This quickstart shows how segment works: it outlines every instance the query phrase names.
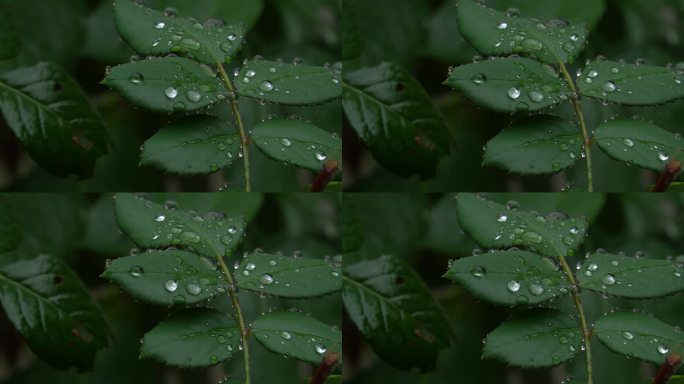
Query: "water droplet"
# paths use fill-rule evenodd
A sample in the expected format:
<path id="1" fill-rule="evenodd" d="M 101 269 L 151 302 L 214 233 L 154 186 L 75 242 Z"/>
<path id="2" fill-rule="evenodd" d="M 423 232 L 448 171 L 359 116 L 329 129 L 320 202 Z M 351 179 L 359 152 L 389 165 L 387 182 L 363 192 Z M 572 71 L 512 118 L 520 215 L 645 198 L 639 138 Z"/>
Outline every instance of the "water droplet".
<path id="1" fill-rule="evenodd" d="M 272 275 L 268 274 L 264 274 L 260 276 L 259 280 L 261 284 L 265 285 L 269 285 L 273 283 L 274 279 Z"/>
<path id="2" fill-rule="evenodd" d="M 587 268 L 590 271 L 596 271 L 598 269 L 598 265 L 595 263 L 590 263 Z"/>
<path id="3" fill-rule="evenodd" d="M 496 219 L 498 223 L 499 222 L 502 223 L 507 221 L 508 219 L 507 215 L 503 214 L 499 214 Z"/>
<path id="4" fill-rule="evenodd" d="M 291 140 L 290 140 L 286 138 L 281 138 L 280 141 L 281 144 L 286 147 L 290 147 L 292 145 Z"/>
<path id="5" fill-rule="evenodd" d="M 281 338 L 285 339 L 286 340 L 290 340 L 292 337 L 291 333 L 290 333 L 287 331 L 282 331 L 280 334 Z"/>
<path id="6" fill-rule="evenodd" d="M 502 21 L 498 23 L 497 26 L 498 29 L 503 30 L 507 28 L 508 26 L 507 22 L 503 21 Z"/>
<path id="7" fill-rule="evenodd" d="M 143 81 L 143 75 L 139 73 L 134 73 L 130 75 L 129 80 L 132 83 L 138 85 L 136 84 L 141 84 Z"/>
<path id="8" fill-rule="evenodd" d="M 542 236 L 535 232 L 525 232 L 522 237 L 523 241 L 540 244 L 543 240 Z"/>
<path id="9" fill-rule="evenodd" d="M 571 43 L 572 42 L 568 42 L 563 45 L 563 50 L 568 53 L 569 53 L 573 52 L 575 48 L 575 44 Z"/>
<path id="10" fill-rule="evenodd" d="M 158 22 L 154 25 L 155 30 L 156 29 L 163 29 L 165 27 L 165 23 L 162 21 L 160 21 Z"/>
<path id="11" fill-rule="evenodd" d="M 559 172 L 561 169 L 561 165 L 558 163 L 553 163 L 552 166 L 553 171 L 555 172 Z"/>
<path id="12" fill-rule="evenodd" d="M 167 98 L 171 99 L 175 99 L 177 97 L 178 93 L 177 89 L 173 88 L 174 87 L 170 87 L 165 90 L 165 94 Z"/>
<path id="13" fill-rule="evenodd" d="M 531 101 L 538 103 L 542 102 L 544 99 L 544 95 L 542 92 L 536 91 L 530 91 L 528 95 Z"/>
<path id="14" fill-rule="evenodd" d="M 604 91 L 609 92 L 614 92 L 617 88 L 617 87 L 614 82 L 610 81 L 607 81 L 603 83 L 602 88 Z"/>
<path id="15" fill-rule="evenodd" d="M 626 139 L 623 139 L 623 143 L 626 147 L 630 147 L 630 148 L 634 146 L 634 141 L 628 138 L 624 138 Z"/>
<path id="16" fill-rule="evenodd" d="M 632 333 L 628 331 L 624 331 L 623 333 L 622 331 L 622 336 L 627 340 L 633 340 L 634 337 Z"/>
<path id="17" fill-rule="evenodd" d="M 512 7 L 506 10 L 506 15 L 513 18 L 518 17 L 520 14 L 520 10 L 516 8 Z"/>
<path id="18" fill-rule="evenodd" d="M 326 159 L 327 157 L 326 153 L 322 151 L 317 151 L 315 154 L 315 158 L 320 161 L 322 161 Z"/>
<path id="19" fill-rule="evenodd" d="M 477 74 L 476 74 L 471 78 L 472 82 L 478 85 L 479 85 L 483 84 L 486 80 L 486 76 L 484 74 L 480 73 L 479 73 Z"/>
<path id="20" fill-rule="evenodd" d="M 176 281 L 172 280 L 168 280 L 165 284 L 165 289 L 169 292 L 173 292 L 177 290 L 178 285 Z"/>
<path id="21" fill-rule="evenodd" d="M 233 33 L 231 33 L 227 36 L 228 40 L 232 41 L 236 41 L 238 37 L 237 34 Z"/>
<path id="22" fill-rule="evenodd" d="M 509 200 L 506 204 L 506 208 L 511 211 L 516 211 L 520 208 L 520 204 L 518 201 L 514 200 Z"/>
<path id="23" fill-rule="evenodd" d="M 588 77 L 594 79 L 592 78 L 596 78 L 598 76 L 598 72 L 596 70 L 592 70 L 588 73 Z"/>
<path id="24" fill-rule="evenodd" d="M 200 43 L 193 39 L 189 38 L 185 38 L 180 41 L 180 43 L 181 47 L 192 50 L 197 50 L 201 47 Z"/>
<path id="25" fill-rule="evenodd" d="M 669 157 L 668 153 L 664 152 L 665 151 L 660 151 L 658 154 L 658 159 L 661 161 L 666 161 L 670 158 Z"/>
<path id="26" fill-rule="evenodd" d="M 327 349 L 326 348 L 323 344 L 316 344 L 314 348 L 316 352 L 316 353 L 320 354 L 324 354 L 325 353 Z"/>
<path id="27" fill-rule="evenodd" d="M 543 44 L 539 41 L 535 39 L 527 39 L 523 41 L 523 46 L 528 49 L 531 50 L 535 51 L 539 51 L 543 49 Z"/>
<path id="28" fill-rule="evenodd" d="M 166 218 L 165 219 L 165 215 L 161 214 L 159 214 L 155 216 L 154 220 L 157 222 L 164 222 Z"/>
<path id="29" fill-rule="evenodd" d="M 485 274 L 485 269 L 482 267 L 476 267 L 471 270 L 471 274 L 476 277 L 483 277 Z"/>
<path id="30" fill-rule="evenodd" d="M 579 233 L 579 228 L 575 226 L 574 226 L 570 228 L 570 233 L 575 235 Z"/>
<path id="31" fill-rule="evenodd" d="M 615 284 L 616 280 L 616 278 L 611 274 L 607 274 L 602 277 L 602 283 L 606 285 L 611 285 Z"/>
<path id="32" fill-rule="evenodd" d="M 238 230 L 237 229 L 235 226 L 230 226 L 228 229 L 228 233 L 232 234 L 236 234 Z"/>
<path id="33" fill-rule="evenodd" d="M 663 355 L 668 353 L 669 351 L 669 349 L 667 345 L 661 344 L 657 347 L 658 352 Z"/>
<path id="34" fill-rule="evenodd" d="M 519 98 L 520 94 L 520 90 L 514 87 L 515 88 L 510 88 L 508 91 L 508 96 L 512 99 L 514 100 Z"/>
<path id="35" fill-rule="evenodd" d="M 257 71 L 249 69 L 251 70 L 248 70 L 245 74 L 246 77 L 251 78 L 255 77 L 256 73 L 256 72 Z"/>
<path id="36" fill-rule="evenodd" d="M 515 292 L 519 291 L 520 287 L 520 283 L 517 281 L 513 280 L 507 283 L 507 289 L 511 292 Z"/>
<path id="37" fill-rule="evenodd" d="M 193 102 L 199 102 L 202 98 L 202 96 L 198 91 L 192 90 L 188 91 L 187 91 L 186 95 L 189 100 Z"/>
<path id="38" fill-rule="evenodd" d="M 138 277 L 142 276 L 143 272 L 143 268 L 139 266 L 134 266 L 130 268 L 129 273 L 130 275 L 134 277 Z"/>
<path id="39" fill-rule="evenodd" d="M 218 363 L 218 359 L 216 355 L 212 355 L 210 358 L 210 363 L 212 364 L 216 364 Z"/>
<path id="40" fill-rule="evenodd" d="M 170 17 L 174 17 L 177 15 L 177 11 L 175 8 L 171 7 L 167 7 L 164 11 L 165 16 Z"/>
<path id="41" fill-rule="evenodd" d="M 537 296 L 539 296 L 543 294 L 545 290 L 543 286 L 542 285 L 537 283 L 534 283 L 529 285 L 528 289 L 532 295 Z"/>
<path id="42" fill-rule="evenodd" d="M 274 89 L 274 85 L 270 81 L 266 80 L 260 83 L 260 90 L 264 92 L 270 92 Z"/>
<path id="43" fill-rule="evenodd" d="M 245 269 L 251 271 L 255 269 L 256 267 L 256 265 L 252 262 L 248 262 L 250 263 L 246 264 Z"/>
<path id="44" fill-rule="evenodd" d="M 200 236 L 197 234 L 193 232 L 189 231 L 185 232 L 180 233 L 180 239 L 185 242 L 194 243 L 199 243 L 200 241 Z"/>
<path id="45" fill-rule="evenodd" d="M 199 285 L 194 283 L 191 283 L 186 286 L 186 291 L 187 289 L 188 293 L 194 296 L 196 296 L 200 294 L 202 290 L 202 289 Z"/>
<path id="46" fill-rule="evenodd" d="M 226 53 L 230 53 L 233 47 L 234 46 L 230 43 L 226 42 L 227 43 L 223 43 L 220 47 L 222 51 Z"/>
<path id="47" fill-rule="evenodd" d="M 575 42 L 579 41 L 580 37 L 578 34 L 573 33 L 573 34 L 570 35 L 570 40 L 574 42 Z"/>

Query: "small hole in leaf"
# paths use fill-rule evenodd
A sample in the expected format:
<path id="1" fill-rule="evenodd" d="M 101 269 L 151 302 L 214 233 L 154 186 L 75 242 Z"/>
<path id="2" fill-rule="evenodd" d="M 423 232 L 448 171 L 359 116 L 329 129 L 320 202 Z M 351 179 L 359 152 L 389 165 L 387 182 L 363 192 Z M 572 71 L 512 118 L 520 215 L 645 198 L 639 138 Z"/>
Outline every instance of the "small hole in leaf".
<path id="1" fill-rule="evenodd" d="M 55 92 L 59 92 L 63 90 L 64 89 L 64 85 L 63 84 L 59 82 L 55 82 L 53 85 L 53 91 Z"/>
<path id="2" fill-rule="evenodd" d="M 396 276 L 394 280 L 395 284 L 400 285 L 404 283 L 405 281 L 404 277 L 402 276 Z"/>
<path id="3" fill-rule="evenodd" d="M 404 84 L 402 83 L 397 83 L 395 87 L 396 92 L 403 92 L 405 89 L 406 88 Z"/>
<path id="4" fill-rule="evenodd" d="M 57 285 L 62 283 L 64 279 L 63 276 L 59 275 L 55 275 L 53 278 L 53 283 Z"/>

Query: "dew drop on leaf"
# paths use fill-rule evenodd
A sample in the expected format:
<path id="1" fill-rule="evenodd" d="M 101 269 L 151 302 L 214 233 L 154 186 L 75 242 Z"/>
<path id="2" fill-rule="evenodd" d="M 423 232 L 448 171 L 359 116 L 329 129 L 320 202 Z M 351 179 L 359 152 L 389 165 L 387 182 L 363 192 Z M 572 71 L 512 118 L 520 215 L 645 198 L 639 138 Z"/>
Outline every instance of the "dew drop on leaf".
<path id="1" fill-rule="evenodd" d="M 623 331 L 625 332 L 622 332 L 622 336 L 627 340 L 633 340 L 634 336 L 631 332 L 627 331 Z"/>
<path id="2" fill-rule="evenodd" d="M 176 281 L 172 280 L 168 280 L 165 284 L 165 288 L 168 292 L 172 292 L 176 291 L 178 287 L 178 283 Z"/>
<path id="3" fill-rule="evenodd" d="M 520 283 L 517 281 L 513 280 L 507 283 L 507 289 L 511 292 L 515 292 L 519 291 L 520 287 Z"/>
<path id="4" fill-rule="evenodd" d="M 616 278 L 611 274 L 607 274 L 602 277 L 602 283 L 606 285 L 611 285 L 615 284 L 616 280 Z"/>
<path id="5" fill-rule="evenodd" d="M 483 277 L 485 274 L 485 269 L 482 267 L 475 267 L 471 272 L 472 275 L 479 278 L 479 277 Z"/>
<path id="6" fill-rule="evenodd" d="M 517 88 L 513 87 L 508 90 L 508 96 L 512 99 L 514 100 L 519 98 L 520 96 L 520 90 Z"/>
<path id="7" fill-rule="evenodd" d="M 135 277 L 139 277 L 143 275 L 143 268 L 139 266 L 134 266 L 130 268 L 129 273 L 131 276 Z"/>
<path id="8" fill-rule="evenodd" d="M 260 83 L 260 90 L 264 92 L 271 92 L 274 88 L 274 86 L 270 81 L 266 80 Z"/>
<path id="9" fill-rule="evenodd" d="M 290 333 L 287 331 L 282 331 L 280 334 L 281 338 L 285 339 L 286 340 L 290 340 L 292 337 L 291 333 Z"/>
<path id="10" fill-rule="evenodd" d="M 165 94 L 167 98 L 171 99 L 175 99 L 177 97 L 178 93 L 177 89 L 173 88 L 174 87 L 170 87 L 165 90 Z"/>
<path id="11" fill-rule="evenodd" d="M 185 242 L 194 243 L 199 243 L 200 241 L 200 236 L 194 232 L 188 231 L 180 234 L 180 239 Z"/>
<path id="12" fill-rule="evenodd" d="M 326 153 L 322 151 L 317 151 L 315 154 L 315 158 L 320 161 L 322 161 L 326 159 L 327 157 Z"/>
<path id="13" fill-rule="evenodd" d="M 136 84 L 141 84 L 143 81 L 143 75 L 139 73 L 134 73 L 130 75 L 129 80 L 132 83 L 138 85 Z"/>
<path id="14" fill-rule="evenodd" d="M 614 92 L 617 88 L 617 87 L 614 82 L 610 81 L 607 81 L 603 83 L 602 88 L 604 91 L 609 92 Z"/>
<path id="15" fill-rule="evenodd" d="M 325 353 L 327 349 L 326 348 L 323 344 L 316 344 L 314 348 L 316 352 L 316 353 L 320 354 L 324 354 Z"/>
<path id="16" fill-rule="evenodd" d="M 274 280 L 272 275 L 268 274 L 264 274 L 260 276 L 259 280 L 261 284 L 268 285 L 272 284 Z"/>

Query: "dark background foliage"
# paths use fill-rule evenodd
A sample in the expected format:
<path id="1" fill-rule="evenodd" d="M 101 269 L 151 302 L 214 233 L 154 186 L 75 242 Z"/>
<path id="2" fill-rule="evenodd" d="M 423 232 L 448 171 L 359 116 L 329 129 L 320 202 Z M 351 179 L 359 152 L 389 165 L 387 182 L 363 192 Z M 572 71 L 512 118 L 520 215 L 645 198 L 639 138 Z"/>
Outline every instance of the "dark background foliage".
<path id="1" fill-rule="evenodd" d="M 444 85 L 449 67 L 472 62 L 477 53 L 465 42 L 458 29 L 455 0 L 373 0 L 345 0 L 345 21 L 350 13 L 362 37 L 362 43 L 356 48 L 361 57 L 345 62 L 345 72 L 386 61 L 394 61 L 410 69 L 445 115 L 449 128 L 451 154 L 441 159 L 434 177 L 427 180 L 399 177 L 377 163 L 350 126 L 345 124 L 344 135 L 346 167 L 345 178 L 346 189 L 357 191 L 543 191 L 584 187 L 584 163 L 579 163 L 568 171 L 549 177 L 520 177 L 495 168 L 481 166 L 484 145 L 512 121 L 511 116 L 497 113 L 478 107 Z M 571 66 L 571 73 L 582 66 L 584 60 L 602 55 L 611 60 L 625 59 L 628 63 L 642 57 L 650 65 L 662 66 L 683 62 L 684 0 L 544 0 L 488 0 L 488 6 L 501 10 L 514 7 L 519 9 L 522 17 L 536 17 L 542 19 L 563 18 L 573 22 L 587 22 L 591 29 L 587 47 L 577 63 Z M 583 100 L 583 109 L 590 129 L 613 116 L 630 117 L 636 115 L 654 122 L 669 131 L 684 133 L 681 123 L 684 100 L 657 107 L 623 107 L 616 105 L 603 106 L 600 101 Z M 611 160 L 600 151 L 593 151 L 596 190 L 613 192 L 628 191 L 644 191 L 655 181 L 655 174 Z M 572 107 L 568 104 L 551 110 L 552 114 L 574 119 Z M 408 165 L 413 159 L 407 156 L 401 160 Z"/>
<path id="2" fill-rule="evenodd" d="M 0 266 L 25 258 L 29 259 L 41 254 L 49 254 L 62 258 L 75 270 L 103 310 L 113 332 L 109 347 L 99 352 L 92 372 L 80 374 L 52 369 L 33 355 L 0 309 L 0 383 L 21 383 L 216 383 L 225 377 L 224 368 L 219 366 L 206 369 L 180 370 L 147 359 L 139 360 L 139 339 L 169 313 L 169 309 L 139 302 L 99 275 L 103 272 L 106 259 L 126 256 L 135 245 L 119 230 L 115 219 L 111 195 L 23 194 L 0 194 L 0 204 L 7 204 L 17 220 L 22 242 L 18 251 L 0 254 Z M 336 256 L 340 251 L 340 236 L 338 227 L 339 199 L 333 195 L 277 194 L 262 195 L 255 193 L 247 195 L 225 193 L 221 194 L 149 194 L 148 198 L 159 203 L 171 198 L 178 202 L 180 208 L 205 212 L 217 210 L 233 215 L 244 214 L 248 221 L 245 240 L 233 258 L 226 261 L 231 266 L 243 252 L 261 248 L 267 252 L 282 252 L 287 255 L 301 250 L 304 257 L 321 259 L 327 256 Z M 297 308 L 328 324 L 340 326 L 340 295 L 333 295 L 311 301 L 263 298 L 247 292 L 240 295 L 240 301 L 248 321 L 269 310 Z M 311 375 L 313 367 L 266 351 L 252 338 L 250 343 L 254 383 L 288 384 L 298 382 Z M 241 356 L 237 355 L 225 364 L 225 371 L 241 374 L 242 370 Z M 227 296 L 222 296 L 216 307 L 232 312 Z"/>
<path id="3" fill-rule="evenodd" d="M 459 227 L 454 195 L 418 194 L 361 194 L 345 195 L 345 215 L 348 203 L 353 204 L 364 239 L 364 245 L 359 253 L 345 255 L 345 265 L 360 259 L 373 259 L 382 254 L 396 255 L 409 262 L 422 277 L 447 314 L 455 336 L 451 348 L 440 352 L 435 372 L 424 374 L 403 371 L 390 366 L 375 354 L 346 316 L 343 329 L 345 341 L 345 382 L 352 384 L 388 383 L 399 384 L 486 384 L 559 383 L 571 376 L 584 377 L 585 361 L 581 354 L 568 363 L 552 369 L 524 370 L 491 360 L 481 360 L 483 338 L 516 310 L 480 301 L 458 286 L 441 277 L 446 272 L 448 260 L 469 256 L 477 247 Z M 492 194 L 487 195 L 488 199 L 501 203 L 516 199 L 522 209 L 543 212 L 559 211 L 577 215 L 587 215 L 591 222 L 587 240 L 570 262 L 573 266 L 587 252 L 602 247 L 610 253 L 624 252 L 630 256 L 641 250 L 645 257 L 663 259 L 680 255 L 684 246 L 684 197 L 677 195 L 620 194 Z M 680 294 L 656 300 L 626 300 L 585 293 L 582 298 L 589 321 L 593 323 L 601 314 L 617 309 L 626 310 L 637 309 L 656 317 L 669 324 L 682 326 L 684 300 Z M 654 376 L 656 366 L 612 353 L 593 338 L 594 377 L 595 383 L 614 383 L 637 384 L 644 383 Z M 574 313 L 572 300 L 567 296 L 561 300 L 551 301 L 550 306 Z"/>
<path id="4" fill-rule="evenodd" d="M 134 53 L 119 37 L 114 24 L 111 0 L 11 0 L 10 17 L 20 31 L 21 50 L 17 58 L 0 62 L 0 73 L 47 60 L 63 65 L 83 88 L 104 119 L 113 142 L 110 154 L 97 161 L 93 179 L 82 181 L 71 178 L 58 178 L 37 167 L 18 142 L 4 120 L 0 118 L 0 189 L 14 191 L 76 191 L 95 192 L 118 191 L 215 191 L 229 184 L 242 185 L 241 165 L 236 163 L 224 175 L 219 174 L 207 177 L 176 177 L 150 167 L 138 167 L 141 144 L 171 120 L 170 116 L 151 113 L 133 106 L 101 84 L 107 66 L 128 62 Z M 168 6 L 177 7 L 180 16 L 195 17 L 199 19 L 220 18 L 232 22 L 245 22 L 248 28 L 247 43 L 240 57 L 229 69 L 238 64 L 241 60 L 258 54 L 273 60 L 280 58 L 286 61 L 301 58 L 304 64 L 321 65 L 338 61 L 341 49 L 339 0 L 324 0 L 313 2 L 306 0 L 206 0 L 195 2 L 180 0 L 148 0 L 146 5 L 162 10 Z M 257 102 L 245 99 L 240 108 L 248 128 L 272 115 L 289 116 L 294 114 L 330 132 L 340 132 L 340 103 L 335 101 L 322 106 L 293 108 L 274 105 L 260 106 Z M 299 191 L 314 178 L 312 173 L 285 166 L 254 150 L 252 167 L 254 190 L 264 192 Z M 209 111 L 227 120 L 231 117 L 230 107 L 225 103 Z"/>

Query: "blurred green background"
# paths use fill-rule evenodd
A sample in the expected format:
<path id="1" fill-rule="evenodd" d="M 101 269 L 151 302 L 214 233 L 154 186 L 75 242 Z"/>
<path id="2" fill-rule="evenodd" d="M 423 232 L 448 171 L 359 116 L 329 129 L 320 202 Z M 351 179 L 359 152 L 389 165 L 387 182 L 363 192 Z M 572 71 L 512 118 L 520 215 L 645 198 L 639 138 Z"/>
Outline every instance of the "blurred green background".
<path id="1" fill-rule="evenodd" d="M 0 204 L 8 204 L 19 225 L 19 230 L 23 236 L 20 248 L 15 252 L 0 254 L 0 266 L 22 258 L 33 258 L 41 254 L 55 255 L 67 261 L 83 281 L 103 310 L 114 334 L 109 347 L 98 353 L 93 371 L 81 374 L 54 370 L 34 357 L 1 309 L 0 314 L 0 382 L 10 384 L 50 383 L 54 384 L 153 383 L 217 383 L 226 376 L 226 372 L 234 372 L 238 378 L 242 376 L 242 360 L 239 354 L 224 364 L 206 369 L 176 369 L 151 360 L 138 360 L 140 338 L 172 310 L 135 300 L 116 285 L 98 276 L 103 272 L 106 260 L 128 255 L 134 245 L 118 228 L 114 215 L 112 196 L 89 194 L 30 194 L 0 194 Z M 236 255 L 259 248 L 272 253 L 280 251 L 287 255 L 302 250 L 303 257 L 320 259 L 339 254 L 341 243 L 338 225 L 340 197 L 333 194 L 250 194 L 225 193 L 221 194 L 148 194 L 151 200 L 162 203 L 168 199 L 176 200 L 180 208 L 199 212 L 222 211 L 230 215 L 245 215 L 248 222 L 246 236 Z M 327 324 L 340 326 L 341 296 L 336 294 L 313 300 L 290 300 L 274 298 L 261 298 L 253 293 L 241 292 L 240 299 L 247 322 L 257 318 L 260 314 L 273 309 L 296 309 L 311 315 Z M 253 383 L 288 384 L 302 382 L 311 375 L 315 367 L 267 351 L 252 338 L 250 342 Z M 232 311 L 227 295 L 213 301 L 217 308 L 228 313 Z M 231 265 L 237 260 L 226 260 Z"/>
<path id="2" fill-rule="evenodd" d="M 495 306 L 477 299 L 460 287 L 441 277 L 446 272 L 448 260 L 470 256 L 477 247 L 459 228 L 454 194 L 372 194 L 361 193 L 344 195 L 344 213 L 350 206 L 356 215 L 364 237 L 363 249 L 357 254 L 345 255 L 346 264 L 362 259 L 374 259 L 383 254 L 392 254 L 409 262 L 423 278 L 447 314 L 455 335 L 452 347 L 440 353 L 435 372 L 421 375 L 415 372 L 404 372 L 391 367 L 376 356 L 345 314 L 343 324 L 345 355 L 345 383 L 354 384 L 559 384 L 571 376 L 583 379 L 585 370 L 584 358 L 580 355 L 568 363 L 551 369 L 524 370 L 491 360 L 481 360 L 482 339 L 517 309 Z M 553 194 L 492 194 L 486 198 L 502 203 L 512 200 L 519 201 L 522 210 L 535 210 L 541 212 L 561 211 L 574 215 L 587 215 L 591 222 L 587 239 L 576 255 L 567 261 L 573 265 L 587 252 L 601 247 L 612 253 L 624 252 L 630 256 L 639 251 L 645 252 L 645 257 L 660 259 L 684 254 L 684 195 L 559 193 Z M 681 294 L 655 300 L 629 300 L 603 297 L 585 292 L 582 299 L 590 323 L 608 311 L 638 309 L 672 325 L 684 326 L 684 299 Z M 593 338 L 594 383 L 644 384 L 655 375 L 657 367 L 612 353 Z M 567 296 L 560 300 L 552 301 L 549 305 L 571 313 L 575 311 L 571 299 Z"/>
<path id="3" fill-rule="evenodd" d="M 49 60 L 64 66 L 79 83 L 103 117 L 114 142 L 109 154 L 98 161 L 93 179 L 82 181 L 71 178 L 59 178 L 51 175 L 34 164 L 5 122 L 0 117 L 0 190 L 15 191 L 73 191 L 96 192 L 121 191 L 214 191 L 224 188 L 239 190 L 243 183 L 241 171 L 242 165 L 237 163 L 224 173 L 206 177 L 179 177 L 168 175 L 154 168 L 138 166 L 141 144 L 171 120 L 172 116 L 152 113 L 134 107 L 99 82 L 104 78 L 106 67 L 128 62 L 134 53 L 119 37 L 114 24 L 112 8 L 113 0 L 4 0 L 11 4 L 8 22 L 14 22 L 20 31 L 21 51 L 17 58 L 0 62 L 0 73 L 19 67 Z M 146 0 L 144 4 L 157 9 L 173 6 L 177 8 L 179 17 L 194 17 L 202 20 L 217 18 L 232 22 L 245 22 L 248 28 L 246 43 L 241 54 L 228 69 L 229 73 L 245 58 L 261 55 L 266 59 L 291 61 L 300 57 L 304 64 L 315 65 L 333 64 L 339 60 L 341 48 L 340 23 L 340 0 Z M 240 106 L 247 127 L 251 127 L 270 116 L 296 116 L 330 132 L 340 133 L 341 103 L 337 101 L 318 106 L 300 107 L 263 106 L 253 100 L 243 99 Z M 253 190 L 261 192 L 301 191 L 316 176 L 311 172 L 300 170 L 269 159 L 258 150 L 251 153 Z M 206 112 L 232 120 L 230 107 L 225 103 Z"/>
<path id="4" fill-rule="evenodd" d="M 410 69 L 445 115 L 449 126 L 451 141 L 451 155 L 443 158 L 433 179 L 421 181 L 417 178 L 400 178 L 380 166 L 372 157 L 349 124 L 344 123 L 345 189 L 355 191 L 509 191 L 513 192 L 575 190 L 585 190 L 584 162 L 579 162 L 572 169 L 550 177 L 520 177 L 492 167 L 482 167 L 483 146 L 513 120 L 510 115 L 497 113 L 478 107 L 441 83 L 447 78 L 449 67 L 472 62 L 477 53 L 465 42 L 458 29 L 455 0 L 344 0 L 345 31 L 358 31 L 363 45 L 355 49 L 362 54 L 359 58 L 345 61 L 345 72 L 386 61 L 395 61 Z M 522 17 L 536 17 L 542 19 L 563 18 L 573 22 L 587 22 L 591 29 L 588 46 L 575 65 L 570 66 L 571 73 L 582 66 L 584 60 L 602 55 L 611 60 L 624 59 L 630 63 L 641 57 L 650 65 L 662 66 L 684 62 L 684 0 L 487 0 L 487 5 L 503 11 L 510 7 L 519 8 Z M 582 106 L 590 129 L 612 116 L 631 117 L 637 115 L 647 120 L 651 120 L 668 131 L 684 133 L 684 100 L 657 107 L 623 107 L 615 105 L 602 106 L 600 101 L 584 99 Z M 641 192 L 654 183 L 655 174 L 614 161 L 594 148 L 594 190 L 608 192 Z M 577 120 L 569 103 L 549 111 L 560 116 Z"/>

